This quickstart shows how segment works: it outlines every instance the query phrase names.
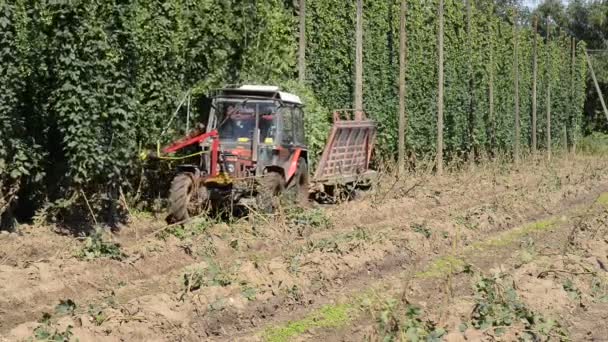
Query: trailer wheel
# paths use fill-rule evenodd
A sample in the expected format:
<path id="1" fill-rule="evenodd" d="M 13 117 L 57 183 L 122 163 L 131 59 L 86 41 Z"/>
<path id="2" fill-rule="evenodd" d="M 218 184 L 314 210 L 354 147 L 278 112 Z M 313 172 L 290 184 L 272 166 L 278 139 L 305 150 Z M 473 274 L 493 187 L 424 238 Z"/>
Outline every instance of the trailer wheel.
<path id="1" fill-rule="evenodd" d="M 285 181 L 283 175 L 277 172 L 271 171 L 259 178 L 259 187 L 257 199 L 259 209 L 266 213 L 272 213 L 278 206 L 279 195 L 285 190 Z"/>
<path id="2" fill-rule="evenodd" d="M 169 213 L 166 220 L 169 224 L 183 221 L 188 219 L 191 215 L 195 215 L 199 213 L 201 209 L 207 209 L 209 202 L 207 191 L 204 186 L 197 191 L 193 173 L 187 172 L 183 172 L 176 175 L 172 181 L 169 196 Z"/>

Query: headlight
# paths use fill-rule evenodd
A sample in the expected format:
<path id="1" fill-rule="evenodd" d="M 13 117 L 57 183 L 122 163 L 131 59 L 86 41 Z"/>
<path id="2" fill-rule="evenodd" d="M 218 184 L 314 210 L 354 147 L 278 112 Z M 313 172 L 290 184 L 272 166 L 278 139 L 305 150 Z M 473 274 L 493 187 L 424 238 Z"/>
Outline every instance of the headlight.
<path id="1" fill-rule="evenodd" d="M 227 167 L 227 171 L 230 173 L 234 173 L 235 168 L 234 165 L 235 164 L 228 164 Z"/>

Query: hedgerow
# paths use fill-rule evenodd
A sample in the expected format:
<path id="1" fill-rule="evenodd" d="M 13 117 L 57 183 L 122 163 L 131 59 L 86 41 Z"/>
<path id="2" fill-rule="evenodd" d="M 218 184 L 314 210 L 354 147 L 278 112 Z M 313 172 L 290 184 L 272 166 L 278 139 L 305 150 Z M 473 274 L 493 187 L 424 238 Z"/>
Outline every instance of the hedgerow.
<path id="1" fill-rule="evenodd" d="M 121 190 L 129 197 L 142 191 L 140 184 L 155 184 L 141 180 L 143 165 L 137 160 L 141 150 L 159 141 L 166 142 L 184 129 L 178 126 L 165 137 L 159 136 L 186 90 L 201 94 L 223 85 L 248 82 L 283 84 L 301 95 L 310 107 L 306 121 L 314 157 L 322 149 L 332 109 L 353 107 L 355 0 L 307 0 L 307 84 L 294 83 L 297 48 L 297 7 L 294 1 L 269 0 L 247 1 L 223 0 L 0 0 L 0 213 L 12 208 L 17 216 L 28 217 L 44 203 L 70 199 L 82 202 L 86 196 L 103 205 L 93 208 L 113 213 Z M 526 18 L 498 7 L 491 0 L 471 0 L 470 14 L 464 1 L 445 0 L 445 148 L 447 158 L 470 156 L 491 151 L 512 152 L 514 144 L 514 21 L 518 23 L 521 129 L 520 144 L 524 151 L 530 146 L 533 33 Z M 369 116 L 378 122 L 378 156 L 391 158 L 397 150 L 397 99 L 399 0 L 364 0 L 364 106 Z M 437 77 L 437 1 L 408 0 L 407 31 L 407 149 L 414 158 L 435 153 Z M 586 66 L 582 57 L 584 43 L 577 44 L 577 56 L 572 69 L 569 37 L 554 29 L 550 43 L 538 34 L 538 146 L 546 148 L 546 91 L 550 81 L 552 113 L 551 134 L 554 146 L 563 146 L 565 133 L 571 145 L 580 138 L 582 105 L 584 101 Z M 494 112 L 490 113 L 489 82 L 493 80 Z"/>

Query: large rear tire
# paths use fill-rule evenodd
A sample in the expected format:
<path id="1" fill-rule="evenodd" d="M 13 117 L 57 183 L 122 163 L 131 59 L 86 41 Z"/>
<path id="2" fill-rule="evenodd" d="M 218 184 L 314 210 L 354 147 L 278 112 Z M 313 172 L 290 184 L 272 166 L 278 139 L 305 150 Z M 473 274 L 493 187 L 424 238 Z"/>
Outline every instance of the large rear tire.
<path id="1" fill-rule="evenodd" d="M 295 183 L 297 200 L 300 205 L 307 205 L 309 196 L 309 176 L 307 163 L 305 158 L 299 158 L 298 163 L 298 168 L 294 178 Z"/>
<path id="2" fill-rule="evenodd" d="M 169 212 L 167 218 L 167 222 L 170 224 L 184 221 L 190 218 L 191 202 L 190 204 L 195 188 L 194 175 L 188 172 L 184 172 L 176 175 L 172 181 L 169 196 Z"/>

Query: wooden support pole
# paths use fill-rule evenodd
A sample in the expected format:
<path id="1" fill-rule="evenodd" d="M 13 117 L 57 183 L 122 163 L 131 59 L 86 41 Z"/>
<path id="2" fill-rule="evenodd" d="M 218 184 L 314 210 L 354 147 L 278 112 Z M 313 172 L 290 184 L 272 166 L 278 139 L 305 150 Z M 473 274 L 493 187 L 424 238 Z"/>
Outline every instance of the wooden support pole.
<path id="1" fill-rule="evenodd" d="M 546 107 L 546 125 L 547 133 L 546 131 L 547 155 L 547 159 L 550 160 L 552 151 L 551 150 L 552 145 L 551 134 L 551 81 L 552 65 L 551 61 L 552 49 L 550 42 L 550 18 L 547 18 L 546 22 L 547 34 L 547 84 Z"/>
<path id="2" fill-rule="evenodd" d="M 576 128 L 574 127 L 575 105 L 575 62 L 576 58 L 575 54 L 576 46 L 576 42 L 574 37 L 571 37 L 570 44 L 571 51 L 570 90 L 570 105 L 573 109 L 569 111 L 568 115 L 567 126 L 567 144 L 570 152 L 575 152 L 575 134 Z"/>
<path id="3" fill-rule="evenodd" d="M 493 56 L 494 52 L 493 49 L 494 47 L 492 43 L 490 43 L 489 58 L 489 77 L 488 86 L 489 116 L 491 128 L 490 145 L 490 149 L 493 156 L 494 157 L 496 153 L 496 123 L 494 107 L 494 60 Z"/>
<path id="4" fill-rule="evenodd" d="M 405 136 L 407 128 L 406 103 L 406 65 L 407 45 L 406 28 L 407 0 L 401 0 L 400 9 L 400 20 L 399 55 L 399 112 L 398 153 L 398 168 L 399 174 L 403 174 L 405 170 Z"/>
<path id="5" fill-rule="evenodd" d="M 515 119 L 514 142 L 514 159 L 515 163 L 519 163 L 520 153 L 520 141 L 521 137 L 520 118 L 519 87 L 519 65 L 518 36 L 517 13 L 514 11 L 513 17 L 514 21 L 513 29 L 514 49 L 513 61 L 514 75 L 514 85 Z"/>
<path id="6" fill-rule="evenodd" d="M 437 108 L 437 135 L 436 158 L 436 167 L 437 175 L 443 175 L 443 132 L 444 90 L 444 0 L 439 0 L 438 9 L 438 35 L 437 39 L 438 57 L 438 85 Z"/>
<path id="7" fill-rule="evenodd" d="M 474 138 L 476 125 L 475 104 L 475 78 L 474 73 L 472 25 L 471 26 L 472 14 L 472 0 L 465 0 L 466 10 L 467 54 L 468 63 L 467 68 L 468 106 L 467 120 L 468 122 L 467 143 L 469 163 L 474 163 L 477 152 L 477 146 Z"/>
<path id="8" fill-rule="evenodd" d="M 299 79 L 300 83 L 304 83 L 306 79 L 306 0 L 299 0 L 299 43 L 298 66 L 298 71 Z"/>
<path id="9" fill-rule="evenodd" d="M 586 50 L 584 52 L 594 84 L 604 112 L 607 119 L 608 121 L 608 110 L 606 106 L 602 92 L 598 82 L 589 56 Z"/>
<path id="10" fill-rule="evenodd" d="M 355 120 L 362 120 L 364 110 L 363 105 L 363 0 L 357 0 L 356 17 L 356 39 L 355 84 L 354 104 L 355 114 Z"/>
<path id="11" fill-rule="evenodd" d="M 537 149 L 537 73 L 537 34 L 538 20 L 537 16 L 534 16 L 533 48 L 533 68 L 532 91 L 532 112 L 531 133 L 532 153 L 536 155 Z"/>

